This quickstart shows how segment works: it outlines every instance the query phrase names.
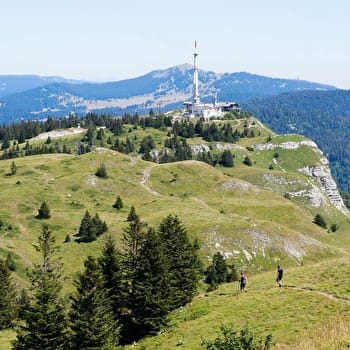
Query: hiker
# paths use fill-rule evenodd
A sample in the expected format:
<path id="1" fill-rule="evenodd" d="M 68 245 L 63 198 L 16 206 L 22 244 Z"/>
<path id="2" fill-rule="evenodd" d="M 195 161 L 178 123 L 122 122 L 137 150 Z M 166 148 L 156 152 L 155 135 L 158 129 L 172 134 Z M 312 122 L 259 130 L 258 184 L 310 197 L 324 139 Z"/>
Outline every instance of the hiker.
<path id="1" fill-rule="evenodd" d="M 283 271 L 282 267 L 278 265 L 277 268 L 277 273 L 276 282 L 278 283 L 279 287 L 282 287 Z"/>
<path id="2" fill-rule="evenodd" d="M 246 287 L 247 281 L 247 277 L 242 273 L 244 272 L 241 272 L 240 281 L 240 289 L 241 293 L 243 291 L 247 292 Z"/>

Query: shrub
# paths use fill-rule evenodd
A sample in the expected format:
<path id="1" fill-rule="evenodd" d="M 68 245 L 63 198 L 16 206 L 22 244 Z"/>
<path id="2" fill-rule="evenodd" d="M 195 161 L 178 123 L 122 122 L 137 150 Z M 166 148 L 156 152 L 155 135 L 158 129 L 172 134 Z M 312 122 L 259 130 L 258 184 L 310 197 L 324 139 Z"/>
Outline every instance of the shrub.
<path id="1" fill-rule="evenodd" d="M 206 346 L 205 350 L 267 350 L 271 348 L 272 344 L 272 334 L 267 335 L 264 339 L 258 338 L 256 334 L 252 332 L 248 326 L 245 327 L 238 331 L 235 330 L 226 326 L 222 325 L 220 328 L 222 334 L 221 334 L 213 341 L 204 340 L 202 344 Z"/>
<path id="2" fill-rule="evenodd" d="M 104 164 L 100 164 L 100 165 L 97 170 L 95 174 L 97 176 L 103 178 L 107 178 L 107 172 L 106 168 Z"/>
<path id="3" fill-rule="evenodd" d="M 325 229 L 327 229 L 327 224 L 325 220 L 320 214 L 316 214 L 314 218 L 313 222 L 319 226 Z"/>

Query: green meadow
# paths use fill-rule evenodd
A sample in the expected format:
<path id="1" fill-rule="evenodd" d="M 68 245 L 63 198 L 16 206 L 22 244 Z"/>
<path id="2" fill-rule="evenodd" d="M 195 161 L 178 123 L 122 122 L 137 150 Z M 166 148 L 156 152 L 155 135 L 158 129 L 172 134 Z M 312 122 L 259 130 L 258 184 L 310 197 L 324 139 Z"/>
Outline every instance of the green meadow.
<path id="1" fill-rule="evenodd" d="M 169 214 L 177 214 L 185 226 L 191 239 L 198 239 L 200 247 L 199 254 L 205 266 L 209 265 L 211 256 L 218 251 L 222 252 L 230 263 L 249 274 L 249 293 L 237 294 L 237 282 L 223 285 L 213 292 L 207 294 L 203 285 L 192 303 L 170 315 L 168 328 L 155 337 L 145 339 L 126 349 L 201 349 L 202 338 L 215 339 L 221 323 L 241 328 L 247 323 L 263 335 L 271 333 L 278 349 L 331 349 L 340 349 L 347 344 L 350 291 L 349 283 L 350 219 L 329 204 L 321 207 L 313 207 L 307 198 L 298 197 L 286 198 L 286 193 L 312 189 L 313 184 L 309 178 L 297 169 L 307 166 L 320 164 L 320 155 L 307 145 L 291 150 L 279 148 L 259 152 L 251 146 L 267 142 L 267 136 L 272 135 L 270 143 L 299 142 L 306 139 L 298 135 L 276 135 L 254 118 L 230 121 L 242 129 L 246 123 L 253 125 L 256 137 L 241 139 L 233 150 L 234 168 L 215 167 L 193 160 L 174 163 L 158 164 L 144 161 L 133 155 L 127 155 L 103 148 L 79 156 L 72 154 L 48 154 L 16 158 L 17 173 L 10 175 L 11 160 L 1 160 L 0 165 L 0 188 L 1 198 L 0 217 L 3 224 L 0 230 L 0 256 L 5 258 L 10 252 L 16 264 L 15 281 L 20 285 L 28 285 L 26 269 L 39 260 L 33 247 L 44 223 L 48 224 L 59 246 L 65 273 L 64 291 L 68 294 L 73 291 L 72 283 L 88 254 L 98 257 L 104 241 L 104 234 L 92 243 L 77 243 L 73 236 L 78 232 L 81 219 L 87 210 L 94 216 L 96 212 L 108 224 L 108 231 L 122 249 L 122 236 L 129 210 L 134 205 L 143 222 L 155 227 Z M 168 130 L 160 130 L 125 127 L 126 133 L 119 139 L 131 138 L 138 148 L 143 136 L 152 135 L 157 149 L 161 149 Z M 339 228 L 335 233 L 313 224 L 315 213 L 323 214 L 328 224 L 337 223 Z M 276 264 L 282 264 L 286 271 L 284 288 L 277 288 L 274 281 Z M 11 350 L 12 330 L 0 332 L 0 350 Z M 37 220 L 38 209 L 44 200 L 52 211 L 49 219 Z M 56 140 L 61 145 L 66 144 L 73 150 L 81 135 Z M 101 163 L 105 165 L 108 176 L 105 180 L 94 175 Z M 188 144 L 206 144 L 214 149 L 215 142 L 208 143 L 198 138 L 189 139 Z M 112 207 L 118 195 L 124 201 L 124 208 L 119 211 Z M 253 165 L 248 167 L 242 163 L 245 156 L 251 158 Z M 111 135 L 108 131 L 98 147 L 107 147 L 106 138 Z M 67 234 L 72 239 L 64 244 Z M 322 338 L 324 344 L 316 343 Z M 39 144 L 45 141 L 34 141 Z"/>

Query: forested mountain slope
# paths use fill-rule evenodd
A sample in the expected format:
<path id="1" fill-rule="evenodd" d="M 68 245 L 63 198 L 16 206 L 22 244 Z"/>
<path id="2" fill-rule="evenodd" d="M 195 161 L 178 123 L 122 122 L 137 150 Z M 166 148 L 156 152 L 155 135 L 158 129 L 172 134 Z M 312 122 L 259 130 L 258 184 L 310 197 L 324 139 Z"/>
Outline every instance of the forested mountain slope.
<path id="1" fill-rule="evenodd" d="M 262 98 L 258 98 L 242 104 L 243 108 L 251 112 L 276 131 L 280 133 L 298 133 L 310 138 L 315 141 L 329 159 L 332 172 L 341 189 L 350 192 L 350 90 L 333 90 L 331 91 L 306 91 L 282 94 L 277 96 L 273 96 Z"/>

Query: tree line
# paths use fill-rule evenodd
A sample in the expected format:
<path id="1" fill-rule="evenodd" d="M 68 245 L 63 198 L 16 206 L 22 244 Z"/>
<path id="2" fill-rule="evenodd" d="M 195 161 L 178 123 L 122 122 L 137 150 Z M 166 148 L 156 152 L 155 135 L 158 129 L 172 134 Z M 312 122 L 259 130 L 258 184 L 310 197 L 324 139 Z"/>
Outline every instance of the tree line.
<path id="1" fill-rule="evenodd" d="M 0 330 L 16 325 L 17 337 L 13 344 L 13 350 L 30 349 L 112 349 L 119 344 L 128 344 L 147 335 L 154 335 L 166 326 L 169 312 L 190 302 L 196 293 L 199 277 L 199 259 L 197 253 L 198 247 L 189 240 L 186 229 L 176 215 L 170 215 L 163 219 L 156 229 L 141 221 L 134 208 L 128 213 L 129 225 L 123 230 L 122 249 L 118 249 L 111 235 L 107 237 L 99 257 L 88 256 L 84 263 L 84 269 L 74 282 L 75 292 L 68 297 L 62 294 L 63 280 L 63 266 L 58 254 L 55 239 L 48 226 L 44 225 L 35 248 L 40 253 L 41 259 L 29 273 L 31 286 L 28 292 L 17 293 L 8 268 L 4 262 L 0 259 L 0 273 L 2 282 L 0 286 Z"/>

